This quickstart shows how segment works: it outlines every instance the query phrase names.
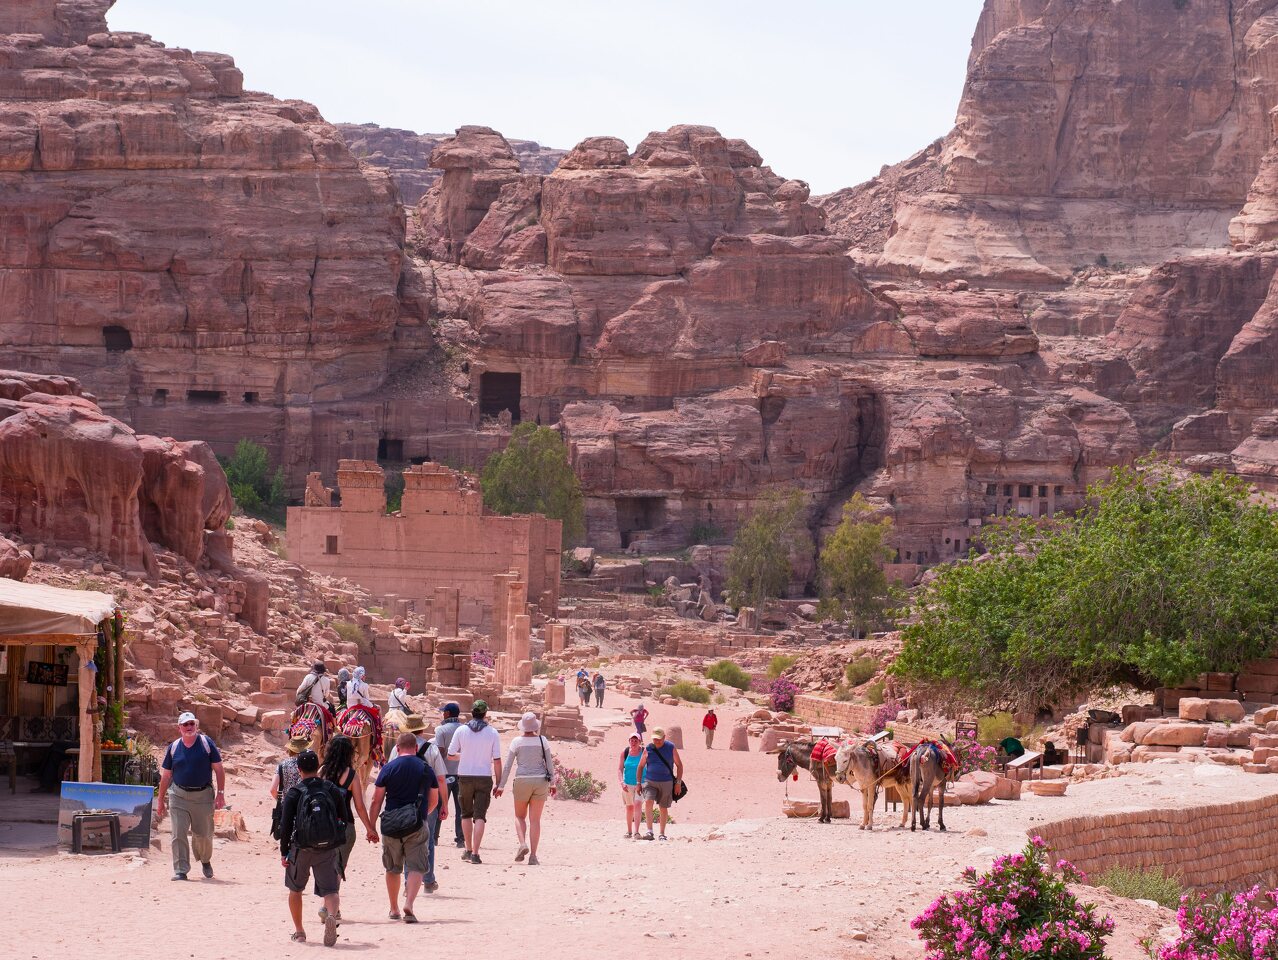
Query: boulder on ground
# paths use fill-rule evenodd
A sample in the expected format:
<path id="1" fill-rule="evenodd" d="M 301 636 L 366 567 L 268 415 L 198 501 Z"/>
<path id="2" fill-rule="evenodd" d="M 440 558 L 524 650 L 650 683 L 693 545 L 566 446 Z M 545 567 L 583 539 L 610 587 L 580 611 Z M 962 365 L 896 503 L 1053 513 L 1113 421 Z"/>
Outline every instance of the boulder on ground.
<path id="1" fill-rule="evenodd" d="M 1194 724 L 1161 724 L 1148 731 L 1137 741 L 1143 746 L 1202 746 L 1205 742 L 1207 731 L 1207 727 Z"/>
<path id="2" fill-rule="evenodd" d="M 749 751 L 748 732 L 747 726 L 742 725 L 737 725 L 732 728 L 729 745 L 729 749 L 735 751 Z"/>
<path id="3" fill-rule="evenodd" d="M 783 812 L 788 818 L 809 819 L 815 819 L 819 814 L 820 810 L 819 801 L 792 799 L 783 800 Z M 846 800 L 833 800 L 831 807 L 832 817 L 839 819 L 848 819 L 850 815 L 850 803 Z"/>
<path id="4" fill-rule="evenodd" d="M 1201 722 L 1207 721 L 1218 722 L 1241 722 L 1245 716 L 1245 711 L 1241 703 L 1234 699 L 1211 699 L 1186 697 L 1179 700 L 1178 711 L 1179 719 Z"/>
<path id="5" fill-rule="evenodd" d="M 1069 781 L 1063 779 L 1052 781 L 1029 781 L 1028 785 L 1031 792 L 1038 796 L 1047 797 L 1060 797 L 1065 795 Z"/>

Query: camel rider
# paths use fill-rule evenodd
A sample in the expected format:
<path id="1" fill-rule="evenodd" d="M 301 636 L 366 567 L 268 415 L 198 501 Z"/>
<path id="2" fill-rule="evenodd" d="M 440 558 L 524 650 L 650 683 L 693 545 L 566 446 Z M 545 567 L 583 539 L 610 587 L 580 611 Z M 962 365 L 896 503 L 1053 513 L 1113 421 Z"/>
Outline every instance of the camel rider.
<path id="1" fill-rule="evenodd" d="M 408 701 L 409 682 L 405 678 L 401 677 L 396 679 L 394 688 L 390 693 L 388 699 L 388 711 L 398 710 L 407 715 L 415 713 Z"/>
<path id="2" fill-rule="evenodd" d="M 354 671 L 352 678 L 347 685 L 347 709 L 362 706 L 377 712 L 374 704 L 370 696 L 369 686 L 365 681 L 365 667 L 357 666 Z"/>
<path id="3" fill-rule="evenodd" d="M 327 710 L 331 679 L 327 674 L 326 665 L 320 661 L 315 661 L 312 666 L 311 671 L 304 677 L 296 691 L 295 703 L 298 707 L 308 703 L 313 703 Z"/>
<path id="4" fill-rule="evenodd" d="M 339 709 L 344 711 L 347 705 L 346 699 L 347 695 L 347 685 L 351 679 L 351 673 L 349 669 L 343 666 L 338 672 L 337 681 L 337 695 L 339 699 Z"/>

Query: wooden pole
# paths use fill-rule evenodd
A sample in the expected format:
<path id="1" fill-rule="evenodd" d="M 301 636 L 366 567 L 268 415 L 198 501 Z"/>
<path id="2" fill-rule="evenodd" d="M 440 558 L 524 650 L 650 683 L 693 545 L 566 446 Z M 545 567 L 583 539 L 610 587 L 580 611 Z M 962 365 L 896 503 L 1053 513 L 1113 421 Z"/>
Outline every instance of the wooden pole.
<path id="1" fill-rule="evenodd" d="M 112 617 L 111 623 L 114 629 L 115 641 L 114 679 L 113 683 L 115 694 L 116 702 L 123 705 L 124 701 L 124 649 L 125 637 L 123 621 Z M 123 718 L 123 709 L 120 714 Z M 123 730 L 119 731 L 123 736 Z"/>
<path id="2" fill-rule="evenodd" d="M 78 759 L 78 779 L 82 782 L 89 782 L 93 780 L 96 750 L 95 745 L 94 715 L 89 712 L 96 702 L 95 673 L 87 668 L 87 664 L 93 660 L 94 647 L 91 643 L 76 646 L 77 655 L 78 703 L 80 723 L 80 751 Z"/>

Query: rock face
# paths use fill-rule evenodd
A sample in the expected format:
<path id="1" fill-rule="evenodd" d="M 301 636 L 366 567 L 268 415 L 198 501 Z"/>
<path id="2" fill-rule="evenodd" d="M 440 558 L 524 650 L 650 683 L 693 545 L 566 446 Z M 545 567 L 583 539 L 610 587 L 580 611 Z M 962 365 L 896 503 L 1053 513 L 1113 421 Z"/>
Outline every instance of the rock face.
<path id="1" fill-rule="evenodd" d="M 434 149 L 453 135 L 430 133 L 417 134 L 411 131 L 382 127 L 375 124 L 335 124 L 353 153 L 363 164 L 387 170 L 395 181 L 404 205 L 410 209 L 415 208 L 427 191 L 441 177 L 441 171 L 430 166 L 430 158 Z M 542 146 L 535 141 L 513 140 L 508 141 L 518 160 L 520 169 L 524 173 L 546 175 L 553 171 L 567 151 Z"/>
<path id="2" fill-rule="evenodd" d="M 150 541 L 163 545 L 194 563 L 204 558 L 206 532 L 223 528 L 233 506 L 225 476 L 206 443 L 178 442 L 139 434 L 104 413 L 74 380 L 0 371 L 0 530 L 43 543 L 77 546 L 107 555 L 123 569 L 156 571 Z M 8 567 L 10 576 L 20 569 L 20 560 L 0 548 L 0 567 Z"/>

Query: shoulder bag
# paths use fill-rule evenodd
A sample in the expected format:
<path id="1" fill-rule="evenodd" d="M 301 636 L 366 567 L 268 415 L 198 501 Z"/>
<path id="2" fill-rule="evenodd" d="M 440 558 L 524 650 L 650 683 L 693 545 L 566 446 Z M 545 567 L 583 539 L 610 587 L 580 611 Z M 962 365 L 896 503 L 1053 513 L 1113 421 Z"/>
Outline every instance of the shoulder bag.
<path id="1" fill-rule="evenodd" d="M 382 810 L 379 819 L 380 831 L 384 836 L 399 839 L 409 836 L 422 827 L 421 805 L 426 791 L 426 776 L 424 770 L 417 798 L 413 803 L 390 810 Z"/>
<path id="2" fill-rule="evenodd" d="M 667 768 L 671 772 L 673 780 L 672 789 L 672 799 L 677 802 L 684 798 L 688 792 L 688 788 L 686 782 L 678 777 L 675 773 L 671 765 L 664 757 L 660 751 L 655 749 L 651 751 Z"/>

